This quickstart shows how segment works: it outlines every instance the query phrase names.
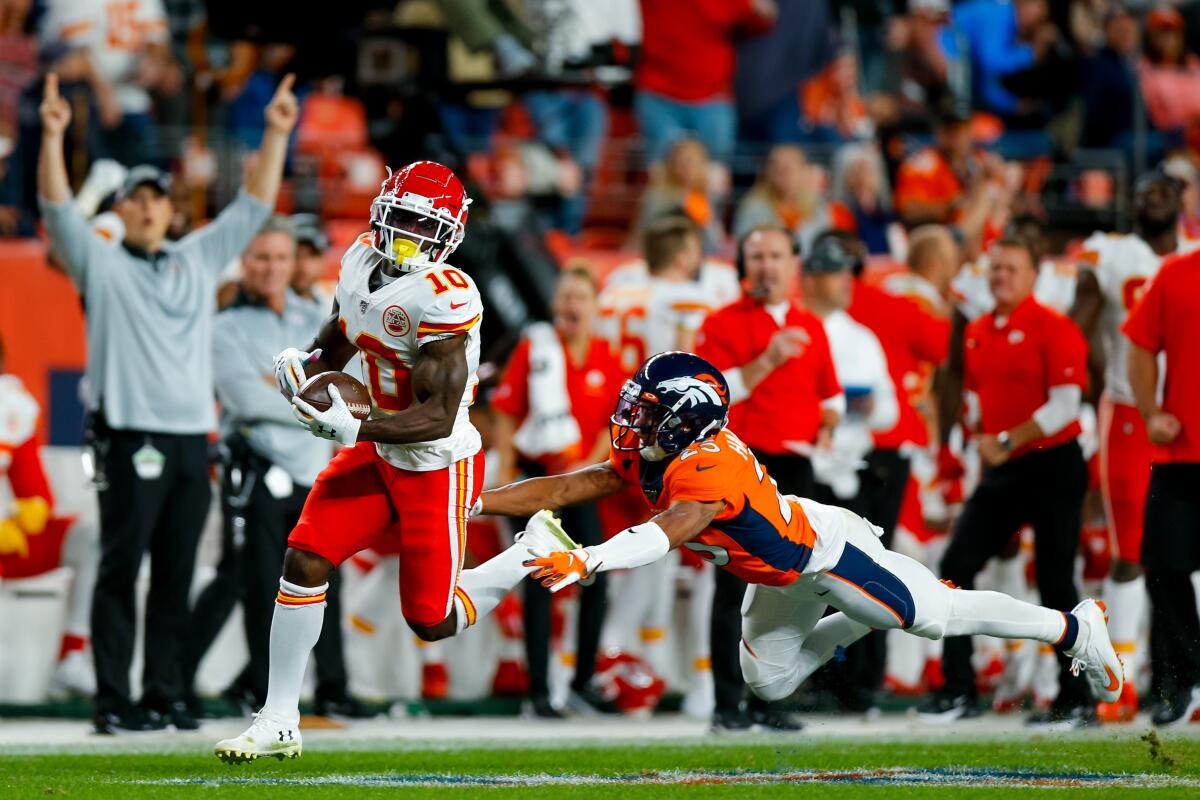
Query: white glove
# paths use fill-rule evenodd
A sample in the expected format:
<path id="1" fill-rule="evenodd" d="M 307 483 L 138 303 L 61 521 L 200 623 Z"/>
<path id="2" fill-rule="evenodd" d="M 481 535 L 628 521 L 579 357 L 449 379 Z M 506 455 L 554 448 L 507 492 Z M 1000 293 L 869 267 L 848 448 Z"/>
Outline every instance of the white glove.
<path id="1" fill-rule="evenodd" d="M 323 351 L 319 348 L 311 353 L 288 347 L 274 358 L 274 368 L 277 385 L 284 396 L 290 399 L 298 392 L 301 385 L 307 380 L 304 365 L 316 361 Z"/>
<path id="2" fill-rule="evenodd" d="M 342 398 L 336 386 L 330 385 L 327 390 L 331 401 L 331 407 L 325 411 L 318 411 L 298 396 L 293 396 L 291 400 L 294 416 L 316 436 L 338 442 L 346 446 L 353 446 L 356 442 L 361 423 L 352 414 Z"/>

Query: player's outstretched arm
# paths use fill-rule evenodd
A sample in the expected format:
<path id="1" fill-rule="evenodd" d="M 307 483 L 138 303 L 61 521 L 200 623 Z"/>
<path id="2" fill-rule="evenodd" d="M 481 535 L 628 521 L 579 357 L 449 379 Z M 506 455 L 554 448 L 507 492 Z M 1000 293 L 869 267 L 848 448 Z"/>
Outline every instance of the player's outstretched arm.
<path id="1" fill-rule="evenodd" d="M 625 487 L 625 483 L 608 462 L 604 462 L 561 475 L 528 479 L 482 492 L 480 499 L 480 509 L 477 513 L 505 516 L 529 516 L 544 508 L 557 509 L 567 506 L 596 500 L 617 493 Z"/>
<path id="2" fill-rule="evenodd" d="M 408 408 L 382 419 L 364 421 L 358 433 L 358 440 L 397 444 L 431 441 L 449 436 L 452 431 L 468 378 L 465 334 L 422 344 L 411 374 L 411 384 L 415 402 Z"/>
<path id="3" fill-rule="evenodd" d="M 330 317 L 324 321 L 315 338 L 306 350 L 311 353 L 321 352 L 318 357 L 305 366 L 305 370 L 308 377 L 328 371 L 341 371 L 357 352 L 356 346 L 347 339 L 339 324 L 340 314 L 339 305 L 335 299 Z"/>
<path id="4" fill-rule="evenodd" d="M 724 501 L 708 502 L 683 500 L 675 502 L 666 510 L 647 522 L 622 531 L 603 544 L 566 552 L 534 553 L 535 557 L 523 563 L 537 569 L 530 575 L 552 591 L 556 592 L 597 572 L 619 569 L 632 569 L 658 561 L 672 549 L 694 538 L 710 524 L 712 520 L 725 506 Z"/>

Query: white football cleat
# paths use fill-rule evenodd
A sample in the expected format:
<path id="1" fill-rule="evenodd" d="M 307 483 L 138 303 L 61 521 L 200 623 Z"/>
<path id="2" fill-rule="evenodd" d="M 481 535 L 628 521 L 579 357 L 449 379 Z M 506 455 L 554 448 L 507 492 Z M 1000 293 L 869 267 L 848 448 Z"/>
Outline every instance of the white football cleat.
<path id="1" fill-rule="evenodd" d="M 1082 601 L 1072 611 L 1079 621 L 1079 633 L 1075 644 L 1063 652 L 1073 659 L 1071 667 L 1072 674 L 1077 675 L 1083 670 L 1094 697 L 1100 702 L 1113 703 L 1120 697 L 1124 681 L 1123 667 L 1114 649 L 1108 632 L 1106 615 L 1102 604 L 1090 598 Z"/>
<path id="2" fill-rule="evenodd" d="M 255 715 L 254 723 L 245 731 L 237 737 L 220 741 L 214 746 L 214 753 L 223 762 L 233 764 L 246 763 L 260 758 L 273 757 L 280 759 L 300 757 L 302 749 L 302 739 L 298 724 L 281 722 L 260 712 Z"/>
<path id="3" fill-rule="evenodd" d="M 51 699 L 62 700 L 75 696 L 92 697 L 96 694 L 96 681 L 90 654 L 83 650 L 74 650 L 56 664 L 47 692 Z"/>

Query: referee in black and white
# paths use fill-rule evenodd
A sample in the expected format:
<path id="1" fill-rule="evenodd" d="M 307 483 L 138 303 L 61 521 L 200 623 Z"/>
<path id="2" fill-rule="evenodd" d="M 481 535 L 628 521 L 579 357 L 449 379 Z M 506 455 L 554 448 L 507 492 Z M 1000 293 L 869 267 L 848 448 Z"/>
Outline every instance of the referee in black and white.
<path id="1" fill-rule="evenodd" d="M 173 211 L 166 175 L 147 165 L 131 169 L 114 210 L 124 223 L 124 240 L 114 243 L 95 233 L 74 206 L 63 151 L 64 134 L 72 116 L 68 102 L 58 94 L 57 75 L 49 74 L 41 107 L 42 137 L 37 176 L 39 203 L 52 246 L 85 303 L 88 346 L 85 393 L 96 460 L 101 532 L 101 558 L 92 609 L 92 638 L 97 680 L 93 719 L 99 733 L 198 727 L 183 703 L 179 659 L 181 640 L 187 635 L 188 599 L 198 542 L 211 499 L 206 434 L 215 428 L 211 331 L 216 308 L 216 287 L 221 270 L 243 250 L 270 215 L 281 182 L 288 138 L 299 113 L 290 75 L 284 78 L 265 111 L 266 127 L 256 168 L 237 198 L 212 223 L 174 243 L 165 239 Z M 145 553 L 150 554 L 150 584 L 145 616 L 145 661 L 140 704 L 131 699 L 130 670 L 135 634 L 135 582 Z"/>

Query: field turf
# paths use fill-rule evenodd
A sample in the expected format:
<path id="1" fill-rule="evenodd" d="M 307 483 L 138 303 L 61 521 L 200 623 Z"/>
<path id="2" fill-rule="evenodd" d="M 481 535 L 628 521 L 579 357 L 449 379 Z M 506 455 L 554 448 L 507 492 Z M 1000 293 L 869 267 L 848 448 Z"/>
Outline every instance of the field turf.
<path id="1" fill-rule="evenodd" d="M 1126 730 L 1118 734 L 1081 738 L 1046 734 L 975 739 L 942 738 L 929 740 L 813 737 L 740 739 L 698 738 L 674 741 L 578 740 L 496 743 L 481 749 L 446 741 L 432 745 L 407 740 L 345 743 L 366 750 L 309 744 L 303 758 L 282 762 L 271 760 L 233 767 L 221 764 L 200 744 L 166 752 L 152 748 L 134 751 L 38 754 L 23 750 L 0 752 L 0 798 L 11 800 L 46 797 L 134 800 L 145 798 L 226 798 L 465 797 L 684 797 L 981 798 L 1001 798 L 1036 791 L 1038 796 L 1102 798 L 1152 797 L 1200 797 L 1200 739 Z"/>

